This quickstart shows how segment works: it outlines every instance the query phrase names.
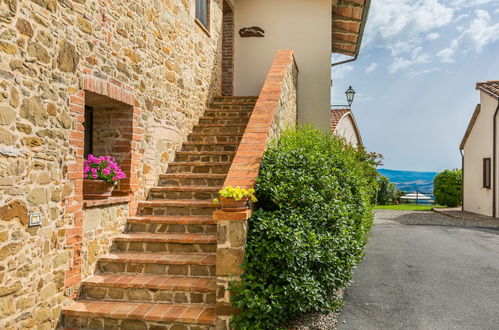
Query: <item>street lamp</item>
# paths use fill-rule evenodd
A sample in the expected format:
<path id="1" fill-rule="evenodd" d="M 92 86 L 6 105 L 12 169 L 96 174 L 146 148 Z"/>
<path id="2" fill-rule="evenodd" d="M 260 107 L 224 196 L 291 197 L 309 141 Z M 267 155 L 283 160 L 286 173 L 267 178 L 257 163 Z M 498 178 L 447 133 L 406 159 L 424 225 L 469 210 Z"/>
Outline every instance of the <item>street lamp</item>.
<path id="1" fill-rule="evenodd" d="M 347 100 L 350 108 L 352 104 L 356 93 L 350 85 L 346 92 L 345 92 Z"/>

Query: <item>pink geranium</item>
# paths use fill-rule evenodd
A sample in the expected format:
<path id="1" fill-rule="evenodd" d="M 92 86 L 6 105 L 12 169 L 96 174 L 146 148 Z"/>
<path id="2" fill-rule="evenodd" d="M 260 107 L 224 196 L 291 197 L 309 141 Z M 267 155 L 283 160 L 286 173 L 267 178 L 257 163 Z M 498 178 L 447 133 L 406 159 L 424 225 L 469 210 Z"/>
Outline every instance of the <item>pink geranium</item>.
<path id="1" fill-rule="evenodd" d="M 117 163 L 116 163 L 114 158 L 110 156 L 104 156 L 96 157 L 90 154 L 84 162 L 84 178 L 86 179 L 103 180 L 112 183 L 114 183 L 121 179 L 126 178 L 126 176 Z"/>

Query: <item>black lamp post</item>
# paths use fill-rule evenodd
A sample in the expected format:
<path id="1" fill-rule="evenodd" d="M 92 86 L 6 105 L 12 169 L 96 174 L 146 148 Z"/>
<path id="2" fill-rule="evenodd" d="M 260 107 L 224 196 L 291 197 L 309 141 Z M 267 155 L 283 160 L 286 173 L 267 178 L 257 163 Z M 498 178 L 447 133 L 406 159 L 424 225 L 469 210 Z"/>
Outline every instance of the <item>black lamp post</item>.
<path id="1" fill-rule="evenodd" d="M 350 85 L 349 87 L 345 93 L 346 95 L 347 101 L 350 107 L 351 107 L 352 104 L 356 93 Z"/>

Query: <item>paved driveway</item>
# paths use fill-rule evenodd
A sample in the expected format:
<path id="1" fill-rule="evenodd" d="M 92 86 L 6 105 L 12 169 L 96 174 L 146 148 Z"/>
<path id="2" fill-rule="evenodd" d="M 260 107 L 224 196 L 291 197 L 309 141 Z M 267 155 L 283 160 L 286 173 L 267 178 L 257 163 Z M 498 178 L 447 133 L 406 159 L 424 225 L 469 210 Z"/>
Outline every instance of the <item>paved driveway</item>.
<path id="1" fill-rule="evenodd" d="M 367 247 L 365 259 L 355 271 L 352 285 L 346 290 L 345 303 L 339 322 L 338 329 L 342 330 L 353 329 L 358 330 L 381 329 L 499 329 L 499 231 L 495 230 L 423 225 L 407 225 L 411 223 L 430 223 L 433 218 L 437 224 L 444 216 L 429 212 L 376 211 L 376 224 Z"/>

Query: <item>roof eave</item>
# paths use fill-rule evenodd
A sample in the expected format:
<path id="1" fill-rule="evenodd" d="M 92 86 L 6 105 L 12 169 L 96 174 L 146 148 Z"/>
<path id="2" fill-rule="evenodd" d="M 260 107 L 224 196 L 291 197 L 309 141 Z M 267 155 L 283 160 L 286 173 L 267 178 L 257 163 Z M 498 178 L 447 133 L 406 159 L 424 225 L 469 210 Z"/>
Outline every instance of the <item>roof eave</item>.
<path id="1" fill-rule="evenodd" d="M 335 46 L 334 38 L 332 38 L 332 52 L 355 57 L 355 59 L 359 55 L 364 33 L 370 9 L 371 0 L 365 0 L 363 8 L 362 19 L 358 22 L 360 23 L 360 27 L 358 32 L 350 31 L 345 31 L 341 33 L 349 33 L 358 35 L 357 40 L 355 43 L 356 45 L 355 51 L 348 51 L 348 50 L 336 47 Z M 341 29 L 333 26 L 332 33 L 333 34 Z M 348 2 L 348 0 L 341 0 L 345 2 Z M 343 17 L 343 19 L 348 19 L 347 17 Z M 339 41 L 340 44 L 343 41 Z M 333 16 L 334 19 L 334 13 Z"/>

